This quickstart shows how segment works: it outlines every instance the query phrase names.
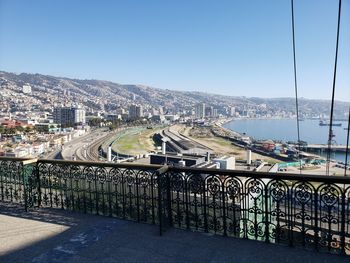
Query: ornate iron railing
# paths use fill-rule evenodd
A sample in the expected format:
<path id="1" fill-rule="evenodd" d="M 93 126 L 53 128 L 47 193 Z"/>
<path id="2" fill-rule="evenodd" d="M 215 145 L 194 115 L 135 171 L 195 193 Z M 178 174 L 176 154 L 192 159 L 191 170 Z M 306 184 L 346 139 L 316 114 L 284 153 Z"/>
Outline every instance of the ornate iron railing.
<path id="1" fill-rule="evenodd" d="M 159 225 L 161 234 L 167 227 L 173 227 L 213 233 L 221 235 L 279 243 L 342 254 L 350 254 L 350 178 L 330 176 L 296 175 L 248 172 L 225 170 L 153 166 L 143 165 L 56 161 L 58 160 L 32 160 L 0 158 L 0 189 L 1 201 L 21 203 L 27 208 L 39 206 L 57 208 L 115 217 Z"/>

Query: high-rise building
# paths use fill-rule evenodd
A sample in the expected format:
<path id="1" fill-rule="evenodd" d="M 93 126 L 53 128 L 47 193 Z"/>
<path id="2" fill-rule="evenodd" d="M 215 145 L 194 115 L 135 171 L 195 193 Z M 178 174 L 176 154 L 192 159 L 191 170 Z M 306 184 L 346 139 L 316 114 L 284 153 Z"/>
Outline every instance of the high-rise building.
<path id="1" fill-rule="evenodd" d="M 125 114 L 125 109 L 123 108 L 117 108 L 116 110 L 116 114 L 120 114 L 121 115 Z"/>
<path id="2" fill-rule="evenodd" d="M 198 118 L 204 118 L 205 116 L 205 103 L 198 103 L 195 108 L 195 117 Z"/>
<path id="3" fill-rule="evenodd" d="M 213 117 L 213 113 L 214 109 L 212 106 L 207 106 L 209 107 L 205 107 L 205 116 L 208 117 Z"/>
<path id="4" fill-rule="evenodd" d="M 230 107 L 229 110 L 229 115 L 231 116 L 235 116 L 236 115 L 236 111 L 235 107 Z"/>
<path id="5" fill-rule="evenodd" d="M 142 106 L 136 105 L 131 105 L 129 108 L 129 119 L 130 119 L 134 120 L 142 117 L 143 115 L 143 110 Z"/>
<path id="6" fill-rule="evenodd" d="M 85 124 L 85 111 L 83 108 L 79 107 L 55 107 L 54 110 L 53 114 L 54 120 L 55 123 L 60 124 L 64 127 L 71 127 L 77 124 Z"/>

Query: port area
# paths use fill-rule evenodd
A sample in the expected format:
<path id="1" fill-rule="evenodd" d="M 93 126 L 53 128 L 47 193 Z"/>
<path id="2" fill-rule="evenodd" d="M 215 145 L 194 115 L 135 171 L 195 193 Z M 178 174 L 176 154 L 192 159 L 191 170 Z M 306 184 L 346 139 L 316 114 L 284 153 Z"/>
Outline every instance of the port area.
<path id="1" fill-rule="evenodd" d="M 254 141 L 249 144 L 246 136 L 222 127 L 222 122 L 214 122 L 209 125 L 204 125 L 182 124 L 178 123 L 170 125 L 137 126 L 131 127 L 123 126 L 112 131 L 107 129 L 99 129 L 66 144 L 61 153 L 63 159 L 71 160 L 74 159 L 79 160 L 104 161 L 108 160 L 107 153 L 111 147 L 111 161 L 118 162 L 135 162 L 145 164 L 151 164 L 151 155 L 159 155 L 161 152 L 162 139 L 166 138 L 166 155 L 170 156 L 183 155 L 184 159 L 199 156 L 203 157 L 203 164 L 208 163 L 204 157 L 208 152 L 211 159 L 218 158 L 235 157 L 235 170 L 248 170 L 285 173 L 294 173 L 327 175 L 327 166 L 324 158 L 312 153 L 302 152 L 303 157 L 300 165 L 297 158 L 281 154 L 276 158 L 277 155 L 273 152 L 263 148 L 264 144 L 258 149 L 251 146 L 256 144 Z M 345 172 L 344 166 L 332 160 L 329 167 L 329 175 L 336 175 L 343 176 Z M 297 145 L 289 144 L 287 147 L 295 150 Z M 249 150 L 251 162 L 249 164 L 247 156 Z M 266 143 L 267 147 L 270 147 L 270 143 Z M 346 174 L 350 174 L 349 169 Z"/>
<path id="2" fill-rule="evenodd" d="M 300 163 L 296 155 L 296 145 L 291 144 L 286 146 L 287 150 L 294 152 L 294 156 L 281 153 L 276 154 L 269 149 L 264 149 L 264 147 L 270 147 L 270 143 L 274 141 L 266 142 L 267 146 L 262 143 L 258 149 L 251 146 L 254 142 L 249 145 L 247 137 L 236 132 L 223 128 L 221 123 L 216 122 L 206 126 L 177 124 L 172 126 L 170 130 L 174 133 L 189 139 L 213 150 L 212 156 L 234 156 L 236 160 L 236 170 L 247 170 L 254 169 L 254 164 L 265 163 L 265 166 L 259 171 L 272 171 L 282 173 L 295 173 L 327 175 L 327 166 L 325 158 L 313 153 L 303 151 L 299 152 L 302 157 Z M 332 159 L 329 165 L 329 175 L 343 176 L 350 173 L 350 169 L 348 166 L 346 173 L 343 165 Z M 252 150 L 251 158 L 253 162 L 251 165 L 247 165 L 247 149 Z M 275 163 L 276 165 L 274 170 L 270 170 Z M 310 147 L 319 147 L 316 145 L 310 145 Z"/>
<path id="3" fill-rule="evenodd" d="M 300 145 L 290 142 L 286 143 L 280 142 L 275 142 L 271 140 L 263 141 L 257 141 L 250 137 L 227 129 L 222 126 L 225 122 L 233 120 L 233 119 L 216 122 L 211 126 L 210 131 L 218 137 L 223 138 L 226 144 L 228 141 L 240 148 L 252 149 L 252 157 L 253 161 L 257 157 L 270 163 L 274 163 L 278 164 L 277 168 L 274 172 L 285 173 L 291 173 L 295 174 L 299 173 L 304 174 L 332 175 L 345 176 L 350 174 L 350 167 L 346 167 L 344 163 L 339 162 L 331 158 L 329 165 L 329 173 L 327 173 L 327 165 L 326 158 L 317 153 L 328 151 L 328 145 L 318 144 L 311 144 L 303 143 Z M 346 152 L 346 145 L 332 145 L 332 152 Z M 277 151 L 273 151 L 273 147 L 278 149 Z M 254 155 L 254 153 L 261 153 L 261 155 Z M 297 158 L 299 152 L 301 160 Z M 300 146 L 301 151 L 296 150 Z M 202 137 L 206 137 L 205 133 Z"/>
<path id="4" fill-rule="evenodd" d="M 327 175 L 327 168 L 325 163 L 316 165 L 311 164 L 307 165 L 302 165 L 301 172 L 303 174 L 312 174 L 323 175 Z M 332 162 L 330 163 L 329 172 L 330 170 L 329 175 L 344 176 L 344 172 L 345 172 L 344 168 L 338 166 L 336 162 Z M 300 166 L 296 165 L 294 166 L 289 166 L 284 168 L 280 168 L 278 172 L 283 173 L 287 173 L 296 174 L 300 173 Z M 348 169 L 346 174 L 350 175 L 350 170 Z"/>
<path id="5" fill-rule="evenodd" d="M 213 132 L 212 127 L 191 126 L 181 125 L 176 125 L 173 129 L 178 131 L 181 134 L 212 149 L 213 149 L 213 154 L 218 156 L 223 155 L 234 156 L 238 160 L 246 160 L 246 155 L 247 155 L 245 147 L 235 145 L 232 141 L 222 137 L 217 136 Z M 263 160 L 271 164 L 283 162 L 282 161 L 274 158 L 269 157 L 256 153 L 252 152 L 252 160 Z"/>

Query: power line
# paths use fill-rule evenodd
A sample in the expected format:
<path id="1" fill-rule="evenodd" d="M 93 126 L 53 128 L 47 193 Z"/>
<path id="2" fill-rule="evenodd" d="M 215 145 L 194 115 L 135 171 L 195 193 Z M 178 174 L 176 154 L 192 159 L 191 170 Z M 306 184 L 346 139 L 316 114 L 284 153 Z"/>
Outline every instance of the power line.
<path id="1" fill-rule="evenodd" d="M 336 81 L 337 67 L 338 53 L 339 39 L 340 23 L 341 9 L 341 5 L 342 1 L 340 0 L 339 0 L 338 15 L 337 29 L 337 33 L 335 54 L 334 73 L 333 77 L 332 98 L 331 105 L 330 120 L 329 125 L 328 144 L 327 161 L 326 170 L 326 174 L 329 175 L 330 158 L 331 154 L 331 150 L 333 134 L 333 128 L 332 130 L 333 125 L 333 121 L 334 103 L 335 91 Z"/>
<path id="2" fill-rule="evenodd" d="M 301 169 L 302 167 L 300 157 L 300 136 L 299 117 L 299 111 L 298 94 L 297 75 L 296 55 L 295 40 L 295 31 L 294 12 L 294 0 L 291 0 L 291 8 L 292 28 L 292 33 L 293 53 L 293 57 L 294 75 L 294 79 L 295 99 L 296 112 L 297 120 L 297 128 L 298 148 L 298 157 L 300 172 L 301 174 Z"/>

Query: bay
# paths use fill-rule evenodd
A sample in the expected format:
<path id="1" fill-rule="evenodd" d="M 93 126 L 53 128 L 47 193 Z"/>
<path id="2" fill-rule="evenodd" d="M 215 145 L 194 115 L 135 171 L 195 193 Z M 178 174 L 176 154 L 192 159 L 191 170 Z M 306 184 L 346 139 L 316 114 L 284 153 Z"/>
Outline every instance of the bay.
<path id="1" fill-rule="evenodd" d="M 297 132 L 296 119 L 237 119 L 222 125 L 226 128 L 241 133 L 243 133 L 256 139 L 263 140 L 268 139 L 286 141 L 298 141 Z M 329 126 L 319 126 L 319 120 L 309 120 L 299 121 L 300 127 L 300 140 L 305 141 L 309 144 L 327 144 L 328 140 Z M 346 144 L 347 130 L 343 129 L 347 127 L 346 121 L 334 121 L 334 123 L 342 123 L 342 127 L 333 126 L 334 139 L 333 143 L 344 145 Z M 344 162 L 345 160 L 345 154 L 343 153 L 332 154 L 332 158 Z"/>

